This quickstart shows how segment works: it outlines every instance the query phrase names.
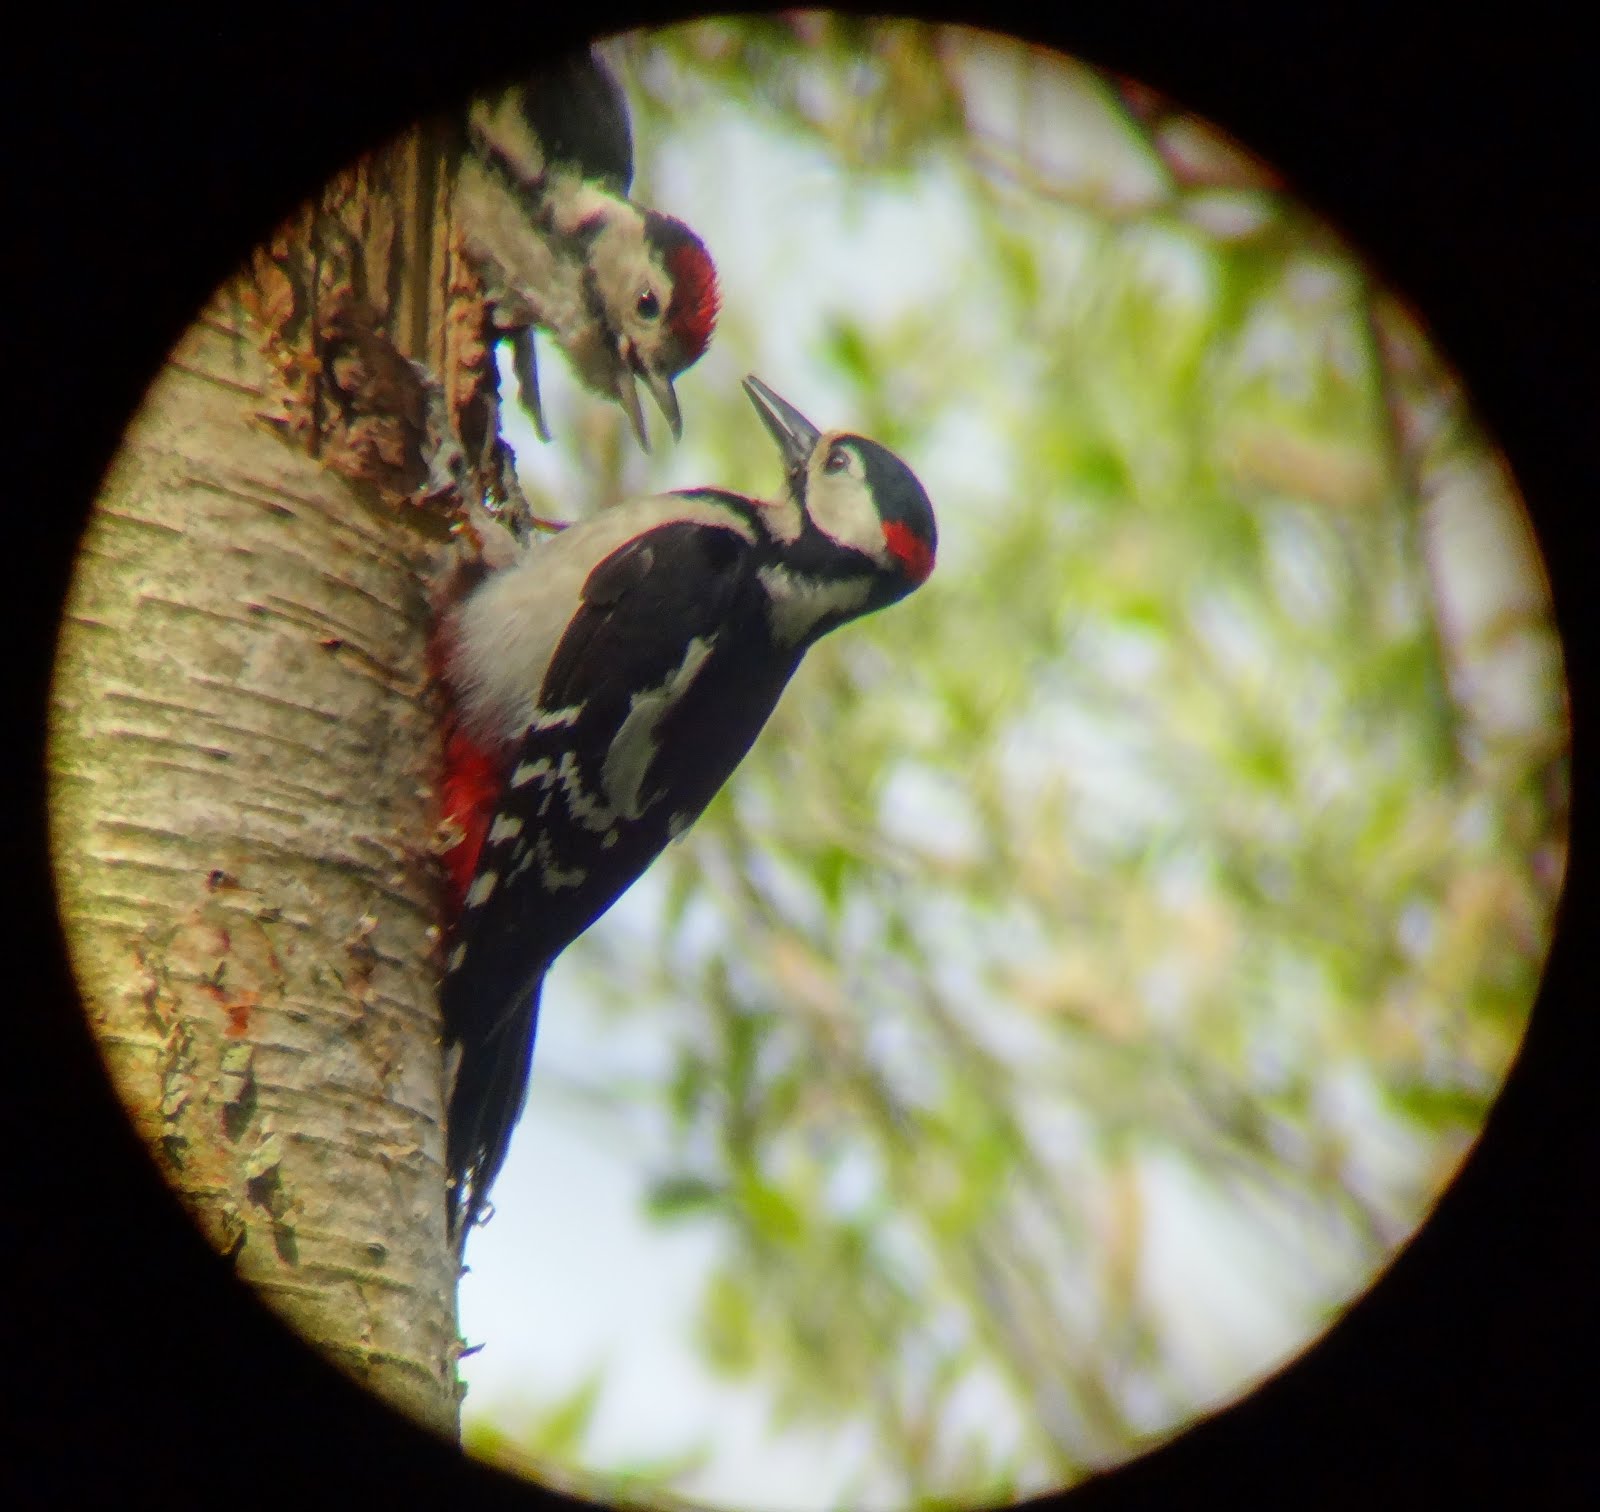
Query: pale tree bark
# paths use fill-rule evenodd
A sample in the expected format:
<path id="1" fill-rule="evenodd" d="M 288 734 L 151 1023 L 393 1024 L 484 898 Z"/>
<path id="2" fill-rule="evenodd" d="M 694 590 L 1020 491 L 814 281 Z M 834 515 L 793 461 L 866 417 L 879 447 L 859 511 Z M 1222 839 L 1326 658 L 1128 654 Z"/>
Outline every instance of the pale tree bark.
<path id="1" fill-rule="evenodd" d="M 468 396 L 480 389 L 485 359 L 455 278 L 438 145 L 422 131 L 340 177 L 212 300 L 158 375 L 105 482 L 82 547 L 59 650 L 51 725 L 52 850 L 73 965 L 111 1077 L 145 1143 L 209 1241 L 259 1294 L 328 1357 L 412 1417 L 452 1437 L 458 1429 L 456 1263 L 445 1235 L 432 789 L 437 754 L 421 567 L 445 522 L 414 503 L 426 472 L 423 382 L 405 358 L 418 358 Z"/>

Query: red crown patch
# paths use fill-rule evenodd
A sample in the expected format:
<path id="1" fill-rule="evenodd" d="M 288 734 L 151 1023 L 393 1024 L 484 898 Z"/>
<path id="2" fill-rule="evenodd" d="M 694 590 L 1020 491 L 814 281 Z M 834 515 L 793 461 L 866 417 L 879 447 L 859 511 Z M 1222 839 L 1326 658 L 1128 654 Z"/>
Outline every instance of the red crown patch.
<path id="1" fill-rule="evenodd" d="M 648 213 L 650 238 L 662 249 L 662 261 L 673 282 L 673 294 L 666 313 L 666 322 L 675 339 L 681 360 L 673 370 L 674 374 L 693 364 L 706 350 L 714 330 L 720 302 L 715 266 L 703 243 L 682 221 L 653 211 Z"/>

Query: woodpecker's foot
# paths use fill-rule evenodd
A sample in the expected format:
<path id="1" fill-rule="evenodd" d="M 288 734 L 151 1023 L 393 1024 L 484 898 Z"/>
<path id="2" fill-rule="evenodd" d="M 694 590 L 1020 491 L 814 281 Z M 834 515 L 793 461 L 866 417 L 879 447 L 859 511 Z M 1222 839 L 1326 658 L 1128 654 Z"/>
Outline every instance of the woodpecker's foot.
<path id="1" fill-rule="evenodd" d="M 428 471 L 426 479 L 413 496 L 413 502 L 424 507 L 457 504 L 467 493 L 466 485 L 469 469 L 465 451 L 450 424 L 444 389 L 424 363 L 412 362 L 411 366 L 421 380 L 424 397 L 424 435 L 423 452 Z"/>
<path id="2" fill-rule="evenodd" d="M 451 541 L 431 553 L 425 572 L 428 604 L 435 620 L 442 621 L 491 573 L 513 565 L 523 555 L 519 540 L 497 516 L 477 500 L 465 501 L 451 527 Z"/>
<path id="3" fill-rule="evenodd" d="M 497 438 L 493 444 L 493 451 L 488 463 L 484 502 L 486 512 L 518 540 L 526 540 L 537 522 L 518 479 L 513 451 L 504 441 Z"/>

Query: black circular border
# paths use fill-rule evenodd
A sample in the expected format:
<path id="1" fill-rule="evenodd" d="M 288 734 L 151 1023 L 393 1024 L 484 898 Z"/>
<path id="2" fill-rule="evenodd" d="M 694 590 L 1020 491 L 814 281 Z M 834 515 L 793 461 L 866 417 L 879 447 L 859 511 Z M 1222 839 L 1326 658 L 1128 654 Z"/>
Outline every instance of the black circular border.
<path id="1" fill-rule="evenodd" d="M 308 187 L 418 113 L 456 98 L 523 34 L 529 47 L 572 41 L 580 28 L 670 20 L 663 11 L 608 5 L 579 14 L 360 3 L 61 23 L 9 53 L 7 352 L 15 473 L 4 504 L 8 546 L 22 583 L 5 597 L 22 685 L 7 774 L 11 1004 L 0 1231 L 20 1349 L 8 1350 L 9 1505 L 307 1503 L 558 1505 L 562 1499 L 471 1464 L 345 1385 L 235 1288 L 183 1221 L 104 1083 L 66 971 L 43 845 L 42 729 L 51 651 L 75 537 L 132 407 L 198 302 Z M 1478 1149 L 1421 1234 L 1352 1313 L 1308 1354 L 1234 1408 L 1064 1500 L 1078 1512 L 1139 1507 L 1569 1506 L 1600 1487 L 1589 1442 L 1595 1314 L 1596 1059 L 1586 934 L 1596 910 L 1585 756 L 1598 463 L 1594 98 L 1584 48 L 1534 11 L 1445 19 L 1350 3 L 1309 17 L 1267 0 L 1188 7 L 1129 0 L 1045 17 L 1036 6 L 920 12 L 1014 31 L 1142 79 L 1230 131 L 1273 163 L 1415 302 L 1510 456 L 1542 541 L 1569 661 L 1578 757 L 1573 856 L 1556 947 L 1525 1046 Z"/>

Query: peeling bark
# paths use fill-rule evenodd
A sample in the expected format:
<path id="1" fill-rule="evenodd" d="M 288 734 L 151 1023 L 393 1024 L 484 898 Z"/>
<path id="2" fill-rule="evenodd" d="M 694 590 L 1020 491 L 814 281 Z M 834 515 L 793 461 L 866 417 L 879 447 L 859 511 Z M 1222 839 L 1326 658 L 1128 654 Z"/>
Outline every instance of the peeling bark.
<path id="1" fill-rule="evenodd" d="M 128 430 L 83 540 L 59 648 L 51 727 L 52 847 L 73 965 L 110 1074 L 146 1145 L 208 1239 L 258 1293 L 332 1360 L 407 1414 L 453 1438 L 458 1430 L 456 1263 L 445 1233 L 435 866 L 429 850 L 438 741 L 425 660 L 424 553 L 448 521 L 411 503 L 427 473 L 423 382 L 408 358 L 445 370 L 455 296 L 437 157 L 422 132 L 339 177 L 217 296 L 173 352 Z"/>

